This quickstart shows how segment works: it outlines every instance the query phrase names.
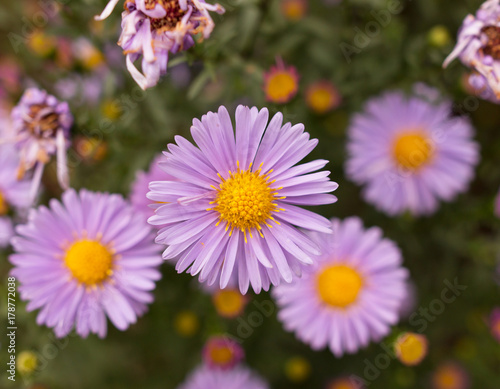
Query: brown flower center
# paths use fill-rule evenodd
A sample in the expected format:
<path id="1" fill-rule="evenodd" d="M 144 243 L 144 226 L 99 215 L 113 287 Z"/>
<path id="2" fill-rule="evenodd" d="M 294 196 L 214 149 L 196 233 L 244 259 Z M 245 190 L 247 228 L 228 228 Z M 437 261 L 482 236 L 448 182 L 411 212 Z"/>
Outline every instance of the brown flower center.
<path id="1" fill-rule="evenodd" d="M 166 15 L 162 18 L 155 18 L 147 17 L 150 21 L 151 25 L 151 30 L 160 31 L 166 31 L 173 30 L 182 19 L 186 12 L 180 8 L 179 1 L 177 0 L 145 0 L 146 9 L 154 9 L 156 6 L 158 4 L 165 9 Z"/>
<path id="2" fill-rule="evenodd" d="M 46 110 L 48 106 L 44 104 L 37 104 L 31 106 L 28 115 L 31 120 L 27 120 L 26 124 L 29 130 L 33 135 L 40 136 L 43 134 L 47 134 L 54 137 L 59 126 L 59 114 L 53 111 L 52 109 Z"/>
<path id="3" fill-rule="evenodd" d="M 488 39 L 488 41 L 482 48 L 483 53 L 490 56 L 495 59 L 500 59 L 500 27 L 494 26 L 486 26 L 481 29 L 481 33 L 485 34 Z"/>

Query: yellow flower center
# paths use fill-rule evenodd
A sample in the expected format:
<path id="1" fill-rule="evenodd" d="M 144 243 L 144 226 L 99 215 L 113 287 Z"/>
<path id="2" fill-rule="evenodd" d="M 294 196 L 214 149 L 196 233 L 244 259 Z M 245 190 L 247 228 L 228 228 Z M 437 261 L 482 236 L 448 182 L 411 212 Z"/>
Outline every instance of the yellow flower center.
<path id="1" fill-rule="evenodd" d="M 316 87 L 310 91 L 310 92 L 307 96 L 307 101 L 310 107 L 315 111 L 319 113 L 324 113 L 328 111 L 333 105 L 335 96 L 331 92 L 331 91 L 323 87 Z"/>
<path id="2" fill-rule="evenodd" d="M 223 346 L 219 346 L 217 347 L 213 347 L 210 351 L 209 353 L 211 361 L 215 364 L 220 365 L 227 365 L 232 360 L 233 356 L 233 352 L 229 347 Z"/>
<path id="3" fill-rule="evenodd" d="M 296 91 L 298 87 L 296 78 L 293 73 L 292 73 L 284 69 L 273 73 L 269 78 L 267 82 L 266 89 L 266 93 L 269 100 L 276 102 L 283 103 L 288 101 Z"/>
<path id="4" fill-rule="evenodd" d="M 438 389 L 455 389 L 460 387 L 460 379 L 457 373 L 453 367 L 446 366 L 441 368 L 437 373 L 435 382 Z"/>
<path id="5" fill-rule="evenodd" d="M 285 0 L 282 4 L 282 10 L 285 16 L 289 19 L 293 21 L 297 21 L 303 18 L 305 14 L 306 10 L 306 2 L 303 0 Z"/>
<path id="6" fill-rule="evenodd" d="M 355 302 L 363 285 L 363 279 L 356 270 L 344 265 L 334 265 L 325 268 L 318 276 L 317 283 L 318 292 L 320 297 L 323 302 L 333 307 L 341 308 L 345 308 Z"/>
<path id="7" fill-rule="evenodd" d="M 109 249 L 99 242 L 86 239 L 74 242 L 66 252 L 64 260 L 66 265 L 70 270 L 74 278 L 81 283 L 88 285 L 94 285 L 103 282 L 112 274 L 113 256 Z"/>
<path id="8" fill-rule="evenodd" d="M 427 352 L 427 341 L 424 336 L 412 333 L 407 333 L 399 337 L 395 344 L 395 350 L 399 360 L 404 364 L 410 366 L 417 365 L 425 356 Z"/>
<path id="9" fill-rule="evenodd" d="M 199 321 L 197 316 L 193 312 L 189 311 L 183 311 L 176 316 L 174 323 L 175 330 L 181 335 L 184 336 L 189 337 L 193 335 L 198 331 L 199 325 Z"/>
<path id="10" fill-rule="evenodd" d="M 235 227 L 245 233 L 245 242 L 246 240 L 246 230 L 252 235 L 250 230 L 254 228 L 261 231 L 261 224 L 269 225 L 267 219 L 274 220 L 271 213 L 280 211 L 274 201 L 277 194 L 276 189 L 269 187 L 272 182 L 268 182 L 268 175 L 260 175 L 261 170 L 254 172 L 249 169 L 245 171 L 241 171 L 238 166 L 237 173 L 229 172 L 230 177 L 226 180 L 221 177 L 222 182 L 220 183 L 216 198 L 211 204 L 216 204 L 216 206 L 207 210 L 216 210 L 219 214 L 218 225 L 221 221 L 226 222 L 226 230 L 231 227 L 231 232 Z"/>
<path id="11" fill-rule="evenodd" d="M 245 306 L 246 300 L 244 296 L 236 290 L 230 289 L 224 289 L 216 292 L 213 296 L 213 302 L 218 314 L 224 317 L 229 318 L 233 318 L 241 314 Z"/>
<path id="12" fill-rule="evenodd" d="M 342 378 L 342 379 L 337 380 L 328 387 L 328 389 L 356 389 L 356 387 L 347 379 Z"/>
<path id="13" fill-rule="evenodd" d="M 5 198 L 1 191 L 0 192 L 0 217 L 8 213 L 9 207 Z"/>
<path id="14" fill-rule="evenodd" d="M 310 374 L 311 370 L 311 366 L 309 362 L 305 358 L 301 357 L 292 357 L 286 362 L 285 369 L 285 373 L 288 379 L 293 382 L 302 382 L 307 379 Z"/>
<path id="15" fill-rule="evenodd" d="M 18 371 L 23 374 L 28 374 L 33 372 L 38 366 L 38 360 L 36 354 L 30 351 L 23 351 L 18 355 L 16 366 Z"/>
<path id="16" fill-rule="evenodd" d="M 417 170 L 430 161 L 433 156 L 433 151 L 427 137 L 420 131 L 416 131 L 412 132 L 408 132 L 404 133 L 398 137 L 396 139 L 393 146 L 393 156 L 396 162 L 403 167 L 415 171 Z"/>

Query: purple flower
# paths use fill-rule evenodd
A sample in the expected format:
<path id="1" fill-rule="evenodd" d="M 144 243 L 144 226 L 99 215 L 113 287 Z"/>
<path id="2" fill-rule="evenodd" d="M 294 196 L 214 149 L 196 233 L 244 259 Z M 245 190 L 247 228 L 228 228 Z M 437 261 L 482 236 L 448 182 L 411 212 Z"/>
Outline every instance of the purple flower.
<path id="1" fill-rule="evenodd" d="M 500 307 L 495 307 L 492 311 L 489 318 L 489 323 L 491 332 L 496 341 L 500 342 Z"/>
<path id="2" fill-rule="evenodd" d="M 106 315 L 119 330 L 124 330 L 147 310 L 147 304 L 153 301 L 152 291 L 155 287 L 155 282 L 161 276 L 158 270 L 161 260 L 151 229 L 141 215 L 136 213 L 130 205 L 119 195 L 91 192 L 84 190 L 78 193 L 71 189 L 62 194 L 62 203 L 52 198 L 49 208 L 42 206 L 32 210 L 27 224 L 16 227 L 17 235 L 11 240 L 15 251 L 9 258 L 14 267 L 12 274 L 20 283 L 19 291 L 22 299 L 28 301 L 27 310 L 41 309 L 36 320 L 38 324 L 54 328 L 56 336 L 63 337 L 75 327 L 78 334 L 84 338 L 91 332 L 105 338 L 107 330 Z"/>
<path id="3" fill-rule="evenodd" d="M 367 346 L 370 341 L 377 341 L 389 333 L 391 325 L 397 323 L 399 310 L 406 293 L 406 279 L 409 272 L 401 266 L 402 258 L 399 250 L 393 242 L 382 238 L 382 231 L 375 227 L 364 230 L 360 219 L 353 217 L 342 221 L 333 218 L 333 233 L 311 233 L 312 237 L 321 248 L 323 254 L 316 260 L 317 264 L 301 278 L 290 284 L 283 284 L 273 289 L 273 294 L 279 307 L 278 317 L 287 331 L 293 331 L 300 340 L 308 344 L 315 350 L 328 346 L 335 356 L 339 357 L 346 353 L 355 353 L 359 348 Z"/>
<path id="4" fill-rule="evenodd" d="M 244 367 L 236 367 L 230 370 L 213 370 L 206 366 L 200 366 L 189 376 L 185 383 L 178 387 L 178 389 L 268 389 L 268 385 L 263 380 L 250 370 Z"/>
<path id="5" fill-rule="evenodd" d="M 225 289 L 232 275 L 236 273 L 241 293 L 246 293 L 250 283 L 257 294 L 271 284 L 278 285 L 282 279 L 290 283 L 294 273 L 300 276 L 302 266 L 313 264 L 312 255 L 319 254 L 317 246 L 294 226 L 310 230 L 330 232 L 330 224 L 328 220 L 310 211 L 302 209 L 302 205 L 330 204 L 336 201 L 336 197 L 328 194 L 339 186 L 329 180 L 327 171 L 311 173 L 327 165 L 325 159 L 294 166 L 312 151 L 319 141 L 310 140 L 302 125 L 281 124 L 284 116 L 280 113 L 276 114 L 268 125 L 269 110 L 239 106 L 236 111 L 236 128 L 235 133 L 227 108 L 220 107 L 218 113 L 210 112 L 200 120 L 194 119 L 191 131 L 196 147 L 179 135 L 175 139 L 177 143 L 168 145 L 167 160 L 159 164 L 165 172 L 177 178 L 178 182 L 166 180 L 151 182 L 148 196 L 151 200 L 164 203 L 156 209 L 156 215 L 148 219 L 151 225 L 171 224 L 159 230 L 156 242 L 170 246 L 164 251 L 163 258 L 168 259 L 180 256 L 176 266 L 178 272 L 188 271 L 192 276 L 200 273 L 199 280 L 212 285 L 220 276 L 220 287 Z"/>
<path id="6" fill-rule="evenodd" d="M 472 139 L 473 127 L 467 118 L 450 116 L 451 104 L 447 101 L 436 105 L 419 97 L 407 97 L 401 92 L 388 92 L 367 102 L 363 112 L 355 115 L 348 131 L 348 143 L 347 147 L 349 155 L 346 165 L 346 173 L 355 182 L 365 185 L 364 198 L 381 210 L 391 215 L 399 214 L 408 211 L 416 215 L 433 213 L 438 207 L 438 199 L 449 201 L 457 194 L 466 190 L 474 174 L 474 168 L 479 159 L 478 146 Z"/>
<path id="7" fill-rule="evenodd" d="M 16 146 L 20 151 L 21 160 L 18 171 L 18 175 L 21 179 L 27 170 L 35 168 L 31 194 L 30 198 L 34 198 L 39 186 L 44 166 L 50 159 L 52 155 L 57 154 L 57 167 L 58 179 L 62 187 L 66 189 L 69 185 L 69 179 L 66 159 L 66 150 L 70 145 L 70 128 L 73 123 L 73 118 L 69 110 L 67 103 L 58 101 L 54 96 L 48 95 L 46 91 L 34 88 L 26 90 L 17 106 L 13 108 L 11 116 L 13 124 Z"/>
<path id="8" fill-rule="evenodd" d="M 464 65 L 474 69 L 484 77 L 497 98 L 500 98 L 500 4 L 499 0 L 487 0 L 474 15 L 469 14 L 465 19 L 462 26 L 459 31 L 457 45 L 444 62 L 443 67 L 447 67 L 450 62 L 459 57 Z"/>
<path id="9" fill-rule="evenodd" d="M 204 345 L 202 353 L 204 362 L 209 369 L 222 370 L 228 370 L 233 368 L 243 360 L 244 356 L 244 350 L 236 341 L 226 336 L 213 336 Z"/>
<path id="10" fill-rule="evenodd" d="M 137 211 L 142 213 L 146 217 L 154 216 L 154 210 L 152 207 L 152 202 L 147 198 L 147 194 L 149 191 L 149 183 L 152 181 L 158 181 L 164 179 L 176 181 L 175 177 L 166 174 L 160 167 L 159 163 L 166 161 L 166 157 L 162 154 L 159 154 L 150 165 L 148 172 L 141 171 L 137 173 L 135 181 L 133 182 L 130 197 L 130 201 L 132 205 Z M 154 204 L 153 207 L 158 205 Z"/>
<path id="11" fill-rule="evenodd" d="M 497 96 L 484 76 L 478 73 L 473 73 L 468 76 L 466 81 L 468 84 L 468 88 L 470 88 L 471 92 L 483 99 L 497 104 L 500 103 L 500 100 Z"/>
<path id="12" fill-rule="evenodd" d="M 125 10 L 122 14 L 122 33 L 118 43 L 123 49 L 126 56 L 127 69 L 141 88 L 146 89 L 157 84 L 160 77 L 166 73 L 169 53 L 176 53 L 190 48 L 194 43 L 194 36 L 201 33 L 203 39 L 208 38 L 214 27 L 214 23 L 208 11 L 213 11 L 221 14 L 225 12 L 224 8 L 218 4 L 212 5 L 202 0 L 126 0 L 125 5 Z M 110 14 L 119 0 L 111 0 L 101 15 L 95 18 L 102 21 Z M 142 73 L 135 67 L 134 62 L 142 57 Z"/>
<path id="13" fill-rule="evenodd" d="M 14 234 L 14 229 L 12 221 L 9 217 L 4 216 L 0 216 L 0 248 L 5 248 L 9 246 L 10 240 Z"/>

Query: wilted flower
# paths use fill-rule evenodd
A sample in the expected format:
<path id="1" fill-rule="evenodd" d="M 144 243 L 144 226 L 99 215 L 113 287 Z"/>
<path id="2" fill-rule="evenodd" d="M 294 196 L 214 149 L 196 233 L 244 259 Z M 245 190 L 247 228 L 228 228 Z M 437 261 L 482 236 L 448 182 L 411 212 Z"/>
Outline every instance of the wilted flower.
<path id="1" fill-rule="evenodd" d="M 207 3 L 203 0 L 125 0 L 125 10 L 122 14 L 122 32 L 118 44 L 123 48 L 126 59 L 127 68 L 134 79 L 141 88 L 145 89 L 156 85 L 162 75 L 166 74 L 169 53 L 176 53 L 190 48 L 194 43 L 194 36 L 201 33 L 203 40 L 209 37 L 214 27 L 214 22 L 209 14 L 209 10 L 221 14 L 225 12 L 224 8 L 218 4 L 212 5 Z M 109 16 L 119 0 L 111 0 L 101 15 L 95 19 L 102 20 Z M 142 57 L 142 73 L 135 67 L 134 62 Z"/>
<path id="2" fill-rule="evenodd" d="M 497 98 L 500 98 L 500 4 L 499 0 L 488 0 L 480 7 L 475 16 L 470 14 L 466 17 L 458 34 L 458 40 L 454 49 L 444 62 L 443 66 L 446 67 L 454 59 L 459 57 L 463 64 L 474 69 L 483 76 Z"/>
<path id="3" fill-rule="evenodd" d="M 22 179 L 27 171 L 35 168 L 30 198 L 34 198 L 38 189 L 45 164 L 49 162 L 51 156 L 57 153 L 57 173 L 59 182 L 63 188 L 68 188 L 69 184 L 66 150 L 70 145 L 70 128 L 74 122 L 67 103 L 58 101 L 55 97 L 40 89 L 32 88 L 26 90 L 17 106 L 12 109 L 12 119 L 16 146 L 20 151 L 20 163 L 18 171 L 18 178 Z"/>

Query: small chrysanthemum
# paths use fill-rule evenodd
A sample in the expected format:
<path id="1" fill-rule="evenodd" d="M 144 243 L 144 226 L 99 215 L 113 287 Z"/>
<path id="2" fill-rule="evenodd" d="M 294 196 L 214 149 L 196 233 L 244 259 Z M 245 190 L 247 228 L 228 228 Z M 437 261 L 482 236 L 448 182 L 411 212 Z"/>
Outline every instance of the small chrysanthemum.
<path id="1" fill-rule="evenodd" d="M 409 332 L 407 332 L 400 335 L 396 340 L 394 344 L 395 353 L 400 362 L 408 366 L 413 366 L 417 365 L 424 359 L 427 354 L 428 347 L 428 343 L 427 338 L 423 335 L 418 334 Z"/>
<path id="2" fill-rule="evenodd" d="M 285 65 L 283 61 L 278 58 L 276 66 L 272 66 L 269 71 L 264 73 L 264 90 L 267 101 L 280 104 L 283 104 L 288 102 L 295 97 L 298 91 L 299 83 L 299 76 L 295 67 Z"/>
<path id="3" fill-rule="evenodd" d="M 367 102 L 363 112 L 355 115 L 348 131 L 348 143 L 347 147 L 349 155 L 346 165 L 346 173 L 355 182 L 364 186 L 364 198 L 381 210 L 391 215 L 399 214 L 408 211 L 415 215 L 432 213 L 438 208 L 439 200 L 450 201 L 459 193 L 465 191 L 474 175 L 474 170 L 479 158 L 478 145 L 472 140 L 473 128 L 468 118 L 451 116 L 451 104 L 447 101 L 433 104 L 422 97 L 407 97 L 401 92 L 389 92 Z"/>
<path id="4" fill-rule="evenodd" d="M 500 342 L 500 308 L 496 307 L 491 313 L 489 319 L 489 323 L 491 332 L 494 338 L 499 342 Z"/>
<path id="5" fill-rule="evenodd" d="M 134 79 L 142 89 L 146 89 L 157 84 L 161 76 L 166 74 L 169 54 L 188 49 L 194 45 L 194 37 L 201 33 L 201 39 L 208 39 L 214 27 L 214 23 L 209 13 L 211 11 L 222 14 L 226 11 L 219 4 L 211 5 L 202 0 L 125 0 L 125 10 L 122 14 L 122 32 L 118 44 L 123 48 L 126 59 L 127 68 Z M 97 20 L 103 20 L 109 16 L 119 0 L 111 0 Z M 142 57 L 142 73 L 135 67 L 134 62 Z"/>
<path id="6" fill-rule="evenodd" d="M 22 374 L 30 374 L 34 372 L 37 368 L 39 362 L 36 354 L 31 351 L 21 351 L 17 357 L 16 365 L 16 369 Z"/>
<path id="7" fill-rule="evenodd" d="M 262 389 L 268 389 L 268 385 L 258 376 L 253 372 L 247 368 L 239 366 L 229 370 L 215 370 L 211 369 L 207 366 L 201 366 L 196 369 L 178 389 Z"/>
<path id="8" fill-rule="evenodd" d="M 360 218 L 351 217 L 342 222 L 333 218 L 333 233 L 310 233 L 322 250 L 322 254 L 313 268 L 291 284 L 283 284 L 273 289 L 273 293 L 279 308 L 278 317 L 286 330 L 295 332 L 296 336 L 316 350 L 328 346 L 335 356 L 339 357 L 346 353 L 353 353 L 370 342 L 379 340 L 390 332 L 390 326 L 398 322 L 398 311 L 405 295 L 405 283 L 408 273 L 401 265 L 402 259 L 399 250 L 393 242 L 383 238 L 380 229 L 374 227 L 364 231 Z"/>
<path id="9" fill-rule="evenodd" d="M 482 75 L 489 86 L 497 98 L 500 98 L 500 4 L 499 0 L 488 0 L 480 7 L 475 16 L 470 14 L 465 18 L 462 26 L 459 31 L 457 44 L 454 49 L 446 59 L 443 65 L 446 68 L 450 62 L 459 57 L 463 64 L 475 70 Z"/>
<path id="10" fill-rule="evenodd" d="M 341 99 L 340 95 L 338 91 L 332 83 L 326 80 L 322 80 L 312 84 L 307 88 L 306 95 L 306 102 L 309 107 L 315 112 L 319 114 L 324 114 L 339 106 Z"/>
<path id="11" fill-rule="evenodd" d="M 16 146 L 20 151 L 21 160 L 18 171 L 18 178 L 24 177 L 26 171 L 35 168 L 31 193 L 31 199 L 35 196 L 39 186 L 44 166 L 53 154 L 57 156 L 57 173 L 59 182 L 64 189 L 68 188 L 69 184 L 66 150 L 70 145 L 70 129 L 74 121 L 67 103 L 58 101 L 55 97 L 40 89 L 30 88 L 25 91 L 19 103 L 11 112 Z"/>
<path id="12" fill-rule="evenodd" d="M 304 381 L 310 376 L 311 372 L 311 365 L 308 360 L 300 356 L 295 356 L 290 358 L 286 361 L 284 371 L 285 369 L 285 374 L 289 381 L 296 383 L 299 383 Z"/>
<path id="13" fill-rule="evenodd" d="M 308 7 L 307 0 L 281 0 L 281 10 L 284 16 L 288 19 L 292 21 L 297 21 L 302 19 L 305 15 L 307 11 Z"/>
<path id="14" fill-rule="evenodd" d="M 452 362 L 447 362 L 442 364 L 437 368 L 432 377 L 432 384 L 434 389 L 468 389 L 470 385 L 469 378 L 468 374 L 461 366 L 456 363 Z"/>
<path id="15" fill-rule="evenodd" d="M 12 239 L 14 252 L 9 259 L 14 266 L 12 273 L 20 282 L 19 291 L 22 299 L 28 301 L 27 310 L 41 309 L 36 320 L 38 324 L 54 328 L 56 336 L 63 337 L 75 327 L 78 334 L 84 338 L 91 332 L 104 338 L 107 330 L 106 315 L 119 330 L 124 330 L 147 310 L 147 306 L 153 299 L 151 292 L 160 276 L 158 269 L 162 259 L 153 240 L 153 234 L 142 215 L 136 213 L 130 205 L 119 195 L 69 190 L 62 195 L 62 202 L 52 199 L 49 208 L 42 206 L 32 211 L 28 223 L 17 227 L 17 236 Z"/>
<path id="16" fill-rule="evenodd" d="M 244 356 L 243 348 L 234 340 L 225 336 L 212 336 L 205 344 L 202 353 L 204 365 L 212 369 L 228 370 L 233 368 L 243 360 Z"/>
<path id="17" fill-rule="evenodd" d="M 14 232 L 12 222 L 9 215 L 13 209 L 21 210 L 30 207 L 30 198 L 29 194 L 30 188 L 29 180 L 24 179 L 18 181 L 16 177 L 19 166 L 19 157 L 17 152 L 11 144 L 4 144 L 0 146 L 0 248 L 6 247 Z"/>
<path id="18" fill-rule="evenodd" d="M 155 181 L 150 184 L 149 199 L 161 203 L 149 221 L 153 225 L 171 224 L 159 230 L 156 242 L 169 246 L 163 253 L 164 259 L 180 257 L 176 265 L 177 272 L 187 271 L 193 275 L 201 274 L 198 279 L 211 285 L 220 279 L 219 285 L 223 290 L 234 276 L 238 281 L 240 291 L 245 294 L 250 284 L 256 293 L 283 280 L 290 283 L 294 273 L 300 276 L 302 267 L 313 263 L 312 256 L 319 254 L 318 247 L 296 227 L 325 232 L 330 232 L 330 224 L 328 220 L 299 206 L 335 203 L 335 196 L 326 194 L 338 188 L 337 184 L 329 180 L 327 171 L 312 173 L 326 165 L 327 161 L 319 160 L 296 166 L 317 144 L 317 140 L 310 140 L 302 125 L 282 124 L 283 116 L 278 112 L 268 125 L 268 110 L 239 106 L 236 111 L 236 128 L 234 132 L 228 111 L 222 106 L 216 114 L 211 112 L 203 116 L 201 121 L 194 119 L 191 133 L 198 148 L 179 135 L 175 138 L 177 143 L 168 145 L 167 160 L 159 164 L 165 172 L 175 177 L 179 181 Z"/>

